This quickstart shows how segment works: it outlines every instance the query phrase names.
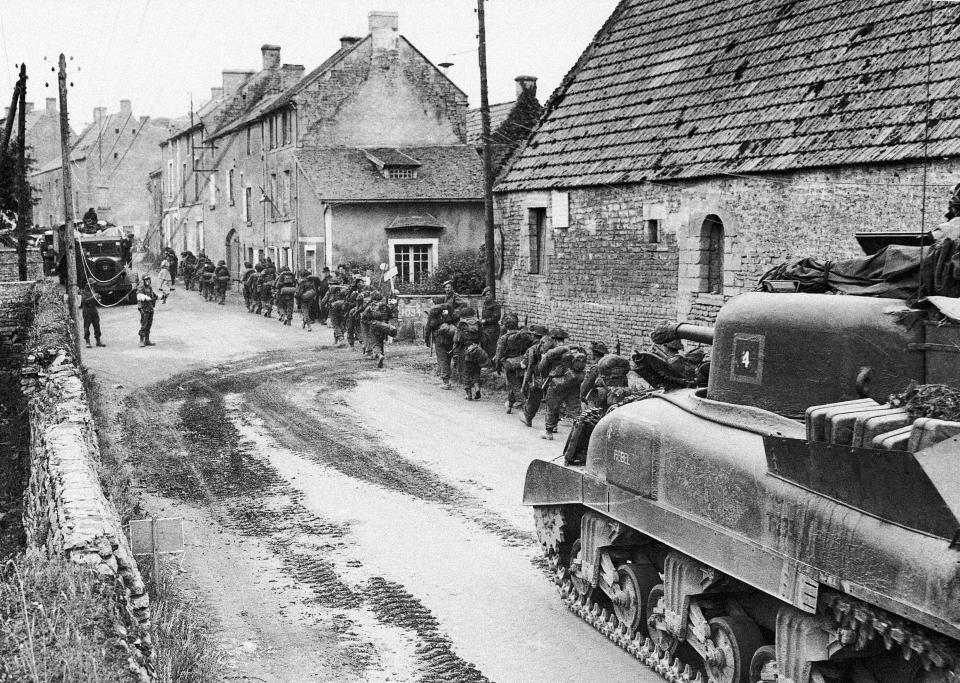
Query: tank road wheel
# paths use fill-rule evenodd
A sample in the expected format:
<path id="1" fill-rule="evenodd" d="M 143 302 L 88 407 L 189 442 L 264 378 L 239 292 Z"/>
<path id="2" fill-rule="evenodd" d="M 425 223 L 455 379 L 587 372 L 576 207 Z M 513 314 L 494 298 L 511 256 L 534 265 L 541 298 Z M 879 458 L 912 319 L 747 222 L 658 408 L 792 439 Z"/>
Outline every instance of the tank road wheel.
<path id="1" fill-rule="evenodd" d="M 745 617 L 718 617 L 710 620 L 711 639 L 715 648 L 705 660 L 705 669 L 711 683 L 751 683 L 750 673 L 753 655 L 763 646 L 762 634 L 752 619 Z"/>
<path id="2" fill-rule="evenodd" d="M 777 668 L 775 647 L 771 645 L 766 645 L 756 650 L 750 662 L 750 672 L 749 679 L 750 683 L 757 683 L 771 681 L 777 681 Z"/>
<path id="3" fill-rule="evenodd" d="M 934 669 L 929 672 L 925 670 L 919 657 L 914 657 L 909 661 L 904 660 L 900 652 L 884 654 L 871 660 L 864 660 L 864 666 L 878 683 L 946 683 L 948 678 L 944 670 Z"/>
<path id="4" fill-rule="evenodd" d="M 569 575 L 574 588 L 578 596 L 590 599 L 593 597 L 594 587 L 580 575 L 581 549 L 581 541 L 578 537 L 571 545 L 568 561 Z"/>
<path id="5" fill-rule="evenodd" d="M 645 621 L 647 614 L 645 599 L 659 582 L 660 578 L 656 568 L 649 564 L 626 563 L 617 568 L 618 580 L 620 591 L 612 601 L 614 611 L 621 624 L 625 626 L 632 632 L 639 628 Z"/>
<path id="6" fill-rule="evenodd" d="M 672 656 L 680 644 L 676 637 L 666 631 L 657 628 L 649 619 L 664 596 L 664 589 L 662 584 L 658 584 L 651 589 L 646 602 L 647 624 L 648 634 L 656 647 Z"/>

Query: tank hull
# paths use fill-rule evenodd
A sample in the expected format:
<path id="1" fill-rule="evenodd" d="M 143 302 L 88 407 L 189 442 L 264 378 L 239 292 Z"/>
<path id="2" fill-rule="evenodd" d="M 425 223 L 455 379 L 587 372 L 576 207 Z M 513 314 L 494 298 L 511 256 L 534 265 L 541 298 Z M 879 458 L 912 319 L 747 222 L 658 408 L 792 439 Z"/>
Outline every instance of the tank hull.
<path id="1" fill-rule="evenodd" d="M 850 595 L 954 639 L 960 639 L 960 555 L 945 538 L 896 524 L 770 474 L 764 443 L 765 437 L 802 438 L 803 426 L 758 409 L 709 401 L 690 392 L 675 392 L 626 405 L 601 420 L 592 437 L 585 468 L 534 460 L 528 471 L 523 500 L 528 505 L 578 505 L 602 514 L 804 612 L 815 613 L 821 591 L 828 588 Z M 890 495 L 896 496 L 897 481 L 890 481 Z"/>

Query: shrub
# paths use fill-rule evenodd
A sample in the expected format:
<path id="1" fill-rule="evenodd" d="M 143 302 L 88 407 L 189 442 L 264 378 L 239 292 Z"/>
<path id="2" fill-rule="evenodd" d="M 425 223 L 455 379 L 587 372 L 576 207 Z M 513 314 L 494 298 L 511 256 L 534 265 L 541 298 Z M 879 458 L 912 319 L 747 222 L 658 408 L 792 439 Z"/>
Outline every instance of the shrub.
<path id="1" fill-rule="evenodd" d="M 449 280 L 457 292 L 463 294 L 479 294 L 485 286 L 483 265 L 475 250 L 464 250 L 456 252 L 452 252 L 440 260 L 437 267 L 423 283 L 399 283 L 397 286 L 400 292 L 406 294 L 437 294 L 443 292 L 443 283 Z"/>

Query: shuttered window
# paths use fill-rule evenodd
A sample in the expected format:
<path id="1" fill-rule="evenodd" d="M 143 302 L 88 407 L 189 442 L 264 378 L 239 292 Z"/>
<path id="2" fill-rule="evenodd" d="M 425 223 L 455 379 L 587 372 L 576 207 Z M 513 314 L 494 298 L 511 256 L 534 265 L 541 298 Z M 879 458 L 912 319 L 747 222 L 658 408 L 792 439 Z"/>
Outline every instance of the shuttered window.
<path id="1" fill-rule="evenodd" d="M 531 208 L 528 215 L 529 221 L 528 231 L 529 247 L 529 262 L 528 273 L 533 274 L 541 274 L 543 270 L 546 212 L 546 208 Z"/>

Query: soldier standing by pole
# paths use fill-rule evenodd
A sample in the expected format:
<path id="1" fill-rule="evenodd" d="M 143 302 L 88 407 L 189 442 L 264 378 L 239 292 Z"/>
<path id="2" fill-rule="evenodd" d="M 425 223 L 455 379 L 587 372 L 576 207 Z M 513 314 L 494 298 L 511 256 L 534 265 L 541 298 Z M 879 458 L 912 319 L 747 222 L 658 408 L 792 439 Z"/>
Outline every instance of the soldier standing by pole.
<path id="1" fill-rule="evenodd" d="M 68 308 L 74 328 L 74 335 L 78 334 L 77 329 L 77 307 L 76 303 L 77 283 L 73 208 L 68 115 L 67 102 L 66 59 L 62 52 L 59 57 L 59 71 L 60 129 L 62 165 L 62 181 L 64 201 L 65 231 L 64 235 L 66 267 Z M 79 344 L 76 353 L 79 361 Z"/>

